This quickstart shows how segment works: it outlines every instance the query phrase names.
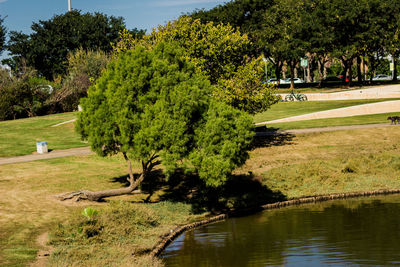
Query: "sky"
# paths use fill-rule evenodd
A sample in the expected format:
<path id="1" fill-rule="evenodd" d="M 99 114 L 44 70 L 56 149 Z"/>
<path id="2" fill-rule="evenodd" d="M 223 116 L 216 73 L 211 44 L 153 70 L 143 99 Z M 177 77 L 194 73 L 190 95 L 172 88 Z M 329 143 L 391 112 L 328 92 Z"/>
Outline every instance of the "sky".
<path id="1" fill-rule="evenodd" d="M 220 4 L 223 4 L 229 0 L 107 0 L 71 0 L 72 8 L 79 10 L 85 13 L 101 12 L 107 15 L 120 16 L 125 19 L 126 27 L 130 29 L 136 28 L 141 29 L 145 29 L 147 33 L 151 32 L 152 28 L 162 25 L 169 21 L 177 18 L 182 14 L 198 9 L 210 9 Z M 68 0 L 0 0 L 0 17 L 5 18 L 4 23 L 8 31 L 20 31 L 30 35 L 32 22 L 37 22 L 40 20 L 49 20 L 55 15 L 62 14 L 68 11 Z M 0 59 L 5 57 L 4 52 Z"/>

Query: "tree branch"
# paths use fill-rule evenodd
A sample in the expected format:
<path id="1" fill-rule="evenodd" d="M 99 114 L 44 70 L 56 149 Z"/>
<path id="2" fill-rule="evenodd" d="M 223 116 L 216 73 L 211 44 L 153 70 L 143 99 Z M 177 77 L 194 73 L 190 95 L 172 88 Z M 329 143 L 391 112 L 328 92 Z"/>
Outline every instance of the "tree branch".
<path id="1" fill-rule="evenodd" d="M 129 180 L 128 180 L 130 183 L 131 186 L 134 182 L 134 178 L 132 170 L 132 165 L 130 159 L 127 157 L 126 152 L 123 152 L 124 159 L 126 160 L 128 164 Z"/>

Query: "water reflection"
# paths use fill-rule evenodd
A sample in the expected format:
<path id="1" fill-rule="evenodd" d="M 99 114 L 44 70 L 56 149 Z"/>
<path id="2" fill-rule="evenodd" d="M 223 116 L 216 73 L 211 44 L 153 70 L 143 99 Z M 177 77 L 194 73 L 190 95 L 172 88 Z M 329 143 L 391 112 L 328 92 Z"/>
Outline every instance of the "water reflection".
<path id="1" fill-rule="evenodd" d="M 360 265 L 400 265 L 400 196 L 388 196 L 335 201 L 291 207 L 278 210 L 268 211 L 242 218 L 234 218 L 199 229 L 188 232 L 180 237 L 168 247 L 163 256 L 167 266 L 263 266 L 270 265 L 303 266 L 333 265 L 337 266 Z"/>

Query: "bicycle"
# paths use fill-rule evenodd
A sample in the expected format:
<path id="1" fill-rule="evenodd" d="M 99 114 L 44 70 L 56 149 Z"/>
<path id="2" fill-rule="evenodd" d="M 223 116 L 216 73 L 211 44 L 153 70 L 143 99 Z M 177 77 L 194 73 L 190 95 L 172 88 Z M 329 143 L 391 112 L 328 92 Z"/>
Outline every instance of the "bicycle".
<path id="1" fill-rule="evenodd" d="M 293 90 L 291 93 L 285 96 L 285 101 L 292 101 L 296 100 L 301 101 L 306 101 L 308 100 L 306 95 L 294 92 Z"/>

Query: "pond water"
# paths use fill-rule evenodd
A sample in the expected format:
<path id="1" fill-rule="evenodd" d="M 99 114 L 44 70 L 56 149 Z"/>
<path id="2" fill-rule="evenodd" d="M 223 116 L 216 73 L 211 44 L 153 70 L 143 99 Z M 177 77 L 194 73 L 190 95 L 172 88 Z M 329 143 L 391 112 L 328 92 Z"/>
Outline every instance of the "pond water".
<path id="1" fill-rule="evenodd" d="M 162 256 L 167 266 L 268 266 L 272 265 L 299 266 L 315 266 L 384 265 L 400 266 L 400 195 L 395 195 L 386 196 L 341 200 L 296 206 L 266 211 L 246 217 L 233 218 L 185 233 L 168 246 Z"/>

